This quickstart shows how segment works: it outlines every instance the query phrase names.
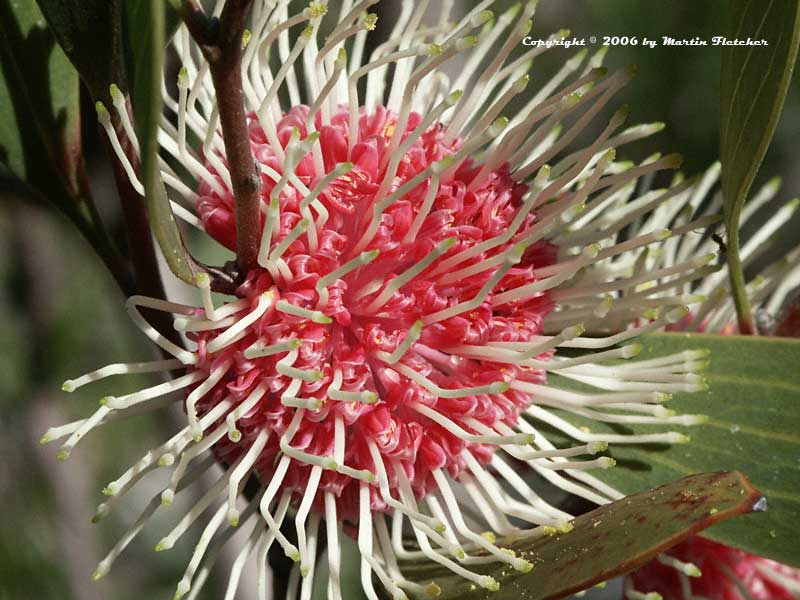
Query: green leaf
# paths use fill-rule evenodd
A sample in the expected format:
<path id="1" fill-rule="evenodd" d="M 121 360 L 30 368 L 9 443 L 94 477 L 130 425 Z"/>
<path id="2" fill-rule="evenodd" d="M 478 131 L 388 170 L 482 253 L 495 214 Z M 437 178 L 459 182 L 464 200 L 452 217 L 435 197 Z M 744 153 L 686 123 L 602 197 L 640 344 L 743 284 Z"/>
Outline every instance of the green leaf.
<path id="1" fill-rule="evenodd" d="M 130 58 L 131 97 L 141 151 L 141 176 L 146 194 L 146 207 L 151 228 L 170 268 L 176 276 L 190 284 L 195 282 L 194 262 L 185 247 L 170 206 L 168 196 L 161 177 L 158 162 L 159 146 L 157 140 L 158 123 L 162 110 L 161 88 L 164 68 L 166 25 L 166 8 L 163 0 L 146 0 L 126 3 L 125 25 L 127 54 Z"/>
<path id="2" fill-rule="evenodd" d="M 36 0 L 49 25 L 62 48 L 73 64 L 95 99 L 108 102 L 109 83 L 115 83 L 125 88 L 125 74 L 122 51 L 121 25 L 122 5 L 120 0 Z"/>
<path id="3" fill-rule="evenodd" d="M 434 580 L 443 590 L 440 600 L 459 598 L 466 600 L 541 600 L 561 598 L 637 568 L 668 548 L 717 522 L 761 508 L 761 494 L 751 486 L 746 478 L 736 471 L 694 475 L 673 483 L 611 503 L 576 518 L 572 532 L 513 544 L 514 551 L 534 564 L 533 570 L 527 575 L 496 563 L 468 567 L 501 582 L 500 591 L 494 592 L 477 589 L 467 580 L 431 562 L 403 564 L 404 575 L 423 584 Z"/>
<path id="4" fill-rule="evenodd" d="M 612 445 L 608 453 L 617 460 L 617 467 L 606 470 L 596 470 L 591 473 L 625 493 L 637 492 L 691 473 L 723 469 L 736 469 L 746 474 L 769 500 L 769 512 L 750 516 L 709 529 L 705 536 L 800 568 L 800 520 L 800 417 L 800 380 L 797 375 L 800 362 L 800 340 L 760 337 L 670 333 L 639 337 L 644 349 L 639 358 L 664 356 L 690 349 L 708 349 L 710 364 L 705 376 L 710 388 L 705 392 L 676 395 L 667 405 L 679 413 L 700 413 L 710 416 L 708 424 L 682 429 L 693 438 L 690 443 L 674 445 Z M 613 431 L 609 425 L 563 413 L 558 415 L 579 426 L 590 427 L 594 434 Z M 664 432 L 665 426 L 632 425 L 624 428 L 638 433 Z M 556 376 L 550 376 L 550 383 L 559 387 L 590 389 Z M 556 440 L 560 437 L 554 431 L 551 436 Z"/>
<path id="5" fill-rule="evenodd" d="M 766 40 L 767 46 L 724 46 L 722 54 L 721 85 L 721 131 L 722 185 L 724 197 L 724 211 L 728 238 L 727 253 L 735 302 L 742 332 L 752 333 L 752 317 L 748 299 L 744 289 L 744 278 L 739 253 L 738 229 L 740 212 L 774 133 L 788 88 L 800 41 L 800 0 L 731 0 L 729 9 L 730 21 L 727 38 L 731 40 Z"/>
<path id="6" fill-rule="evenodd" d="M 0 19 L 3 35 L 0 39 L 0 56 L 2 60 L 2 76 L 0 80 L 0 159 L 17 178 L 33 184 L 41 192 L 55 198 L 68 194 L 77 194 L 77 164 L 80 159 L 80 128 L 78 82 L 77 74 L 55 41 L 34 1 L 28 0 L 12 4 L 7 2 L 0 3 Z"/>
<path id="7" fill-rule="evenodd" d="M 101 222 L 89 193 L 84 171 L 81 143 L 78 75 L 65 54 L 57 44 L 34 0 L 21 0 L 17 2 L 0 2 L 0 63 L 0 179 L 0 192 L 27 201 L 48 200 L 57 206 L 79 229 L 100 255 L 123 289 L 130 287 L 129 275 Z"/>

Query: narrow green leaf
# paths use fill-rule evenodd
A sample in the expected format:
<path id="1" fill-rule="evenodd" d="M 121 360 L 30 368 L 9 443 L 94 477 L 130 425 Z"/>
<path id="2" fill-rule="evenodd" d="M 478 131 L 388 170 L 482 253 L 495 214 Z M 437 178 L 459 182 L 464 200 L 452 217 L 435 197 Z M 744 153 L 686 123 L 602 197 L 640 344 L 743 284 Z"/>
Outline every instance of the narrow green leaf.
<path id="1" fill-rule="evenodd" d="M 76 164 L 80 159 L 80 129 L 78 83 L 77 74 L 55 41 L 33 0 L 14 3 L 0 2 L 0 22 L 3 34 L 0 38 L 0 56 L 2 60 L 2 75 L 0 79 L 0 159 L 14 175 L 25 181 L 33 183 L 38 190 L 55 199 L 77 191 Z"/>
<path id="2" fill-rule="evenodd" d="M 141 176 L 146 194 L 146 204 L 149 222 L 167 263 L 174 274 L 187 283 L 195 283 L 194 262 L 187 252 L 170 206 L 166 190 L 160 175 L 157 136 L 158 124 L 162 109 L 161 88 L 164 68 L 166 16 L 164 0 L 148 0 L 126 3 L 125 26 L 131 77 L 131 95 L 141 153 Z"/>
<path id="3" fill-rule="evenodd" d="M 73 64 L 95 99 L 108 102 L 108 89 L 110 83 L 115 83 L 125 88 L 125 76 L 122 51 L 121 25 L 122 5 L 120 0 L 36 0 L 49 25 L 62 48 Z"/>
<path id="4" fill-rule="evenodd" d="M 649 335 L 638 339 L 645 347 L 639 359 L 663 356 L 689 349 L 709 349 L 710 366 L 704 375 L 709 385 L 707 392 L 676 395 L 666 406 L 680 413 L 705 414 L 711 418 L 707 424 L 679 430 L 692 436 L 691 443 L 675 445 L 612 445 L 608 453 L 617 460 L 617 467 L 606 470 L 596 470 L 591 473 L 625 493 L 637 492 L 691 473 L 722 469 L 736 469 L 746 474 L 769 500 L 769 510 L 766 514 L 749 516 L 709 529 L 705 536 L 800 568 L 800 520 L 800 423 L 800 340 L 777 338 L 674 333 Z M 590 427 L 593 433 L 612 432 L 612 426 L 565 413 L 558 414 L 578 426 Z M 615 425 L 613 431 L 644 433 L 666 430 L 664 426 L 631 425 L 623 427 Z M 576 389 L 592 389 L 552 375 L 549 382 L 555 386 Z M 558 439 L 557 431 L 551 437 Z"/>
<path id="5" fill-rule="evenodd" d="M 468 566 L 482 574 L 490 575 L 501 584 L 499 591 L 491 592 L 478 588 L 463 578 L 431 562 L 403 564 L 404 575 L 420 583 L 436 582 L 442 589 L 440 600 L 459 598 L 466 600 L 544 600 L 561 598 L 637 568 L 668 548 L 717 522 L 762 508 L 761 495 L 739 472 L 719 472 L 694 475 L 647 492 L 634 495 L 604 506 L 576 518 L 571 532 L 529 541 L 520 541 L 510 546 L 514 551 L 534 564 L 533 570 L 525 574 L 496 563 Z"/>
<path id="6" fill-rule="evenodd" d="M 123 289 L 129 289 L 131 285 L 129 273 L 105 230 L 90 196 L 84 173 L 81 142 L 78 74 L 56 41 L 34 0 L 0 1 L 0 156 L 0 192 L 30 201 L 48 200 L 61 210 L 78 228 L 102 258 Z"/>
<path id="7" fill-rule="evenodd" d="M 732 45 L 723 47 L 721 77 L 721 135 L 722 181 L 725 219 L 728 237 L 727 252 L 734 298 L 742 332 L 752 332 L 752 315 L 744 287 L 744 278 L 739 253 L 738 229 L 740 212 L 774 133 L 788 88 L 800 41 L 800 0 L 730 0 L 730 24 L 727 35 L 729 40 L 765 40 L 767 45 Z"/>

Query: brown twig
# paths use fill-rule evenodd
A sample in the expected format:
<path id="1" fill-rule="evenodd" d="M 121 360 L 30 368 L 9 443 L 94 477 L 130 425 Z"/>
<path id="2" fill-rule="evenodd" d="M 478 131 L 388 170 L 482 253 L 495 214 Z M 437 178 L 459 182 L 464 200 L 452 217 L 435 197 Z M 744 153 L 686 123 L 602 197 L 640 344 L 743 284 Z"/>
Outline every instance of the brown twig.
<path id="1" fill-rule="evenodd" d="M 237 260 L 238 275 L 257 266 L 257 258 L 260 242 L 260 194 L 261 182 L 249 142 L 242 84 L 241 63 L 243 35 L 252 0 L 228 0 L 219 20 L 208 18 L 197 3 L 192 0 L 173 0 L 181 3 L 176 8 L 193 38 L 200 47 L 208 63 L 217 98 L 217 104 L 236 206 Z M 274 574 L 273 597 L 284 597 L 292 563 L 283 553 L 270 551 L 269 562 Z M 255 494 L 255 489 L 245 489 L 244 495 L 252 498 Z M 291 528 L 287 526 L 285 535 L 292 536 Z"/>
<path id="2" fill-rule="evenodd" d="M 200 47 L 207 61 L 216 93 L 218 111 L 235 200 L 237 242 L 236 259 L 240 273 L 258 267 L 257 258 L 260 242 L 260 198 L 261 180 L 252 151 L 248 131 L 241 72 L 242 42 L 246 22 L 253 0 L 228 0 L 218 21 L 207 17 L 195 2 L 187 1 L 182 3 L 179 11 L 191 34 Z"/>

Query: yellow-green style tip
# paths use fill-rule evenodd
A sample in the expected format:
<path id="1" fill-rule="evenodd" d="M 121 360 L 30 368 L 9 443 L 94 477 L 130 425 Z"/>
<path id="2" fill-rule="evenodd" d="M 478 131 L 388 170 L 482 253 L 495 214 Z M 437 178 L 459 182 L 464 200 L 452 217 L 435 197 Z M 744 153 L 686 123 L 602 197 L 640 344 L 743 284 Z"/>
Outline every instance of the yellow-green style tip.
<path id="1" fill-rule="evenodd" d="M 589 443 L 587 449 L 590 454 L 596 454 L 603 451 L 607 450 L 608 446 L 608 442 L 604 441 L 595 441 Z"/>
<path id="2" fill-rule="evenodd" d="M 109 571 L 109 567 L 103 562 L 101 562 L 94 571 L 92 575 L 92 580 L 97 581 L 104 577 Z"/>
<path id="3" fill-rule="evenodd" d="M 372 31 L 375 29 L 378 19 L 378 15 L 374 13 L 368 13 L 364 18 L 362 23 L 364 28 L 368 31 Z"/>
<path id="4" fill-rule="evenodd" d="M 684 571 L 687 575 L 694 578 L 698 578 L 702 577 L 702 571 L 696 565 L 692 563 L 688 563 Z"/>
<path id="5" fill-rule="evenodd" d="M 99 120 L 102 122 L 110 121 L 110 115 L 102 101 L 96 101 L 95 106 L 96 112 Z"/>
<path id="6" fill-rule="evenodd" d="M 240 522 L 240 518 L 239 511 L 235 509 L 231 509 L 228 513 L 228 521 L 231 527 L 238 527 Z"/>
<path id="7" fill-rule="evenodd" d="M 507 392 L 510 388 L 510 383 L 503 381 L 501 382 L 496 382 L 491 385 L 491 393 L 497 394 Z"/>
<path id="8" fill-rule="evenodd" d="M 191 584 L 185 580 L 181 580 L 178 585 L 172 600 L 180 600 L 189 592 L 191 588 Z"/>
<path id="9" fill-rule="evenodd" d="M 324 16 L 327 12 L 327 6 L 322 2 L 315 2 L 310 2 L 306 9 L 306 13 L 308 17 L 312 19 L 317 18 Z"/>
<path id="10" fill-rule="evenodd" d="M 119 103 L 124 101 L 124 96 L 119 88 L 116 84 L 112 83 L 109 87 L 109 93 L 112 100 L 115 104 Z"/>
<path id="11" fill-rule="evenodd" d="M 492 577 L 488 576 L 482 576 L 481 579 L 481 587 L 490 591 L 494 592 L 499 591 L 500 587 L 499 582 Z"/>
<path id="12" fill-rule="evenodd" d="M 440 586 L 434 582 L 432 582 L 425 586 L 425 594 L 430 597 L 437 597 L 441 595 L 442 591 Z"/>
<path id="13" fill-rule="evenodd" d="M 528 573 L 533 570 L 533 563 L 524 559 L 521 559 L 516 566 L 517 570 L 523 573 Z"/>

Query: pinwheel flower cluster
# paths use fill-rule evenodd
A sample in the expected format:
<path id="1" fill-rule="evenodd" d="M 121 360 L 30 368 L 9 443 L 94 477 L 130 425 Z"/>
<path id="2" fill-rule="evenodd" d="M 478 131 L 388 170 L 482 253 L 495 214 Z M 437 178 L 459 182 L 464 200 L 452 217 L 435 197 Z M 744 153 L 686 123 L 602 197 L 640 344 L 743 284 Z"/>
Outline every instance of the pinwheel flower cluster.
<path id="1" fill-rule="evenodd" d="M 113 374 L 181 372 L 176 378 L 124 396 L 107 397 L 89 418 L 48 430 L 43 441 L 61 440 L 64 459 L 89 432 L 123 416 L 173 405 L 179 392 L 187 425 L 108 485 L 96 518 L 103 518 L 144 475 L 158 468 L 172 468 L 171 480 L 99 565 L 95 576 L 101 577 L 157 511 L 167 512 L 176 495 L 218 462 L 225 473 L 164 535 L 156 550 L 169 550 L 207 510 L 211 513 L 175 596 L 197 596 L 221 547 L 239 527 L 249 531 L 230 576 L 227 598 L 234 598 L 245 560 L 257 556 L 259 594 L 267 598 L 267 551 L 276 542 L 297 565 L 290 583 L 303 599 L 311 596 L 321 526 L 327 537 L 328 598 L 342 599 L 340 538 L 357 538 L 364 592 L 376 600 L 374 578 L 397 600 L 410 595 L 438 595 L 437 582 L 413 582 L 403 575 L 403 561 L 422 558 L 434 561 L 476 585 L 494 591 L 500 584 L 472 566 L 497 561 L 526 572 L 532 562 L 503 547 L 502 538 L 532 538 L 570 531 L 571 515 L 545 501 L 519 468 L 520 463 L 561 489 L 601 505 L 622 496 L 588 472 L 614 466 L 612 458 L 598 455 L 610 444 L 687 442 L 689 436 L 675 429 L 703 422 L 701 415 L 677 415 L 663 406 L 673 392 L 703 390 L 701 351 L 636 362 L 636 335 L 681 322 L 701 297 L 684 285 L 709 273 L 714 252 L 694 253 L 686 237 L 717 219 L 686 214 L 707 194 L 706 180 L 674 180 L 665 189 L 650 189 L 652 177 L 679 166 L 680 157 L 655 155 L 637 163 L 616 160 L 616 149 L 661 130 L 661 123 L 624 127 L 627 109 L 603 112 L 634 71 L 607 72 L 601 65 L 604 52 L 574 54 L 509 120 L 501 115 L 526 88 L 531 61 L 548 48 L 535 47 L 509 59 L 529 30 L 536 1 L 495 16 L 485 0 L 461 18 L 450 15 L 451 3 L 404 2 L 388 40 L 365 56 L 365 39 L 377 20 L 365 2 L 314 3 L 291 15 L 286 1 L 255 3 L 242 62 L 250 146 L 261 173 L 259 265 L 223 304 L 212 297 L 208 276 L 197 275 L 197 306 L 134 295 L 126 305 L 135 325 L 171 358 L 152 362 L 113 364 L 64 383 L 66 392 Z M 183 25 L 171 43 L 182 64 L 175 94 L 166 82 L 159 136 L 162 180 L 170 190 L 175 214 L 231 249 L 236 243 L 235 199 L 208 65 Z M 569 424 L 570 413 L 604 422 L 663 424 L 662 433 L 601 435 Z M 178 346 L 144 319 L 141 308 L 169 313 L 186 343 Z M 109 109 L 99 104 L 98 113 L 136 189 L 144 190 L 110 123 Z M 111 91 L 126 134 L 135 141 L 134 129 L 119 90 Z M 570 447 L 554 447 L 541 429 L 558 429 L 576 442 Z M 548 372 L 593 389 L 579 392 L 548 383 Z M 441 68 L 458 63 L 454 81 Z M 295 529 L 296 544 L 284 532 Z"/>

